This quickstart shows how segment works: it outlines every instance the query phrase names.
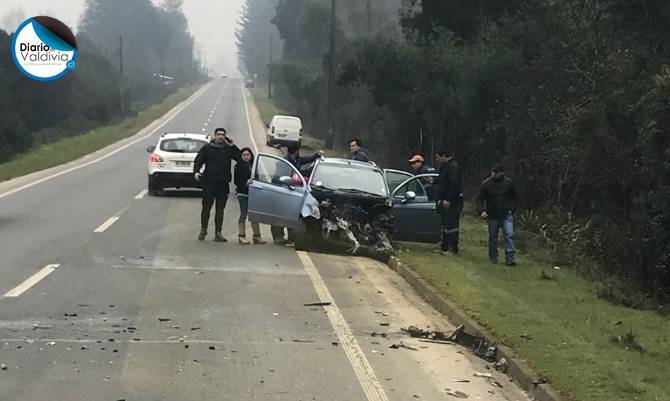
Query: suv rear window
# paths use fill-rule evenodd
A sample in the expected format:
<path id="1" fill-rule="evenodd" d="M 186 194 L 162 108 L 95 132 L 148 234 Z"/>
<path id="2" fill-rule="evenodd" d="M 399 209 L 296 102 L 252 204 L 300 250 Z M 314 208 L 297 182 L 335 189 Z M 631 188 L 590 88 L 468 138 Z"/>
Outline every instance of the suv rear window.
<path id="1" fill-rule="evenodd" d="M 177 138 L 175 139 L 169 139 L 161 141 L 160 146 L 160 150 L 168 152 L 181 153 L 196 153 L 208 142 L 200 140 L 188 138 Z"/>

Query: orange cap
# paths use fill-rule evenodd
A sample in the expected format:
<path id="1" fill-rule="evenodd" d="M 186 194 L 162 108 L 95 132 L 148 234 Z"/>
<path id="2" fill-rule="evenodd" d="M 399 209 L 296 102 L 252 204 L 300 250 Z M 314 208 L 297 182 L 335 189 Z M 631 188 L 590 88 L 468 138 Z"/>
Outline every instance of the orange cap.
<path id="1" fill-rule="evenodd" d="M 418 155 L 415 155 L 410 159 L 409 160 L 410 163 L 419 162 L 424 162 L 424 158 L 420 155 L 416 154 Z"/>

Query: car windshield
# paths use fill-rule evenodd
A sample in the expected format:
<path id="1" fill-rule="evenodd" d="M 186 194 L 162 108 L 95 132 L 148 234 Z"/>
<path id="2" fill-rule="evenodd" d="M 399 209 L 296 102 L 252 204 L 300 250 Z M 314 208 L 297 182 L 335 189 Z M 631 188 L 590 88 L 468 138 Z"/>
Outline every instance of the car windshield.
<path id="1" fill-rule="evenodd" d="M 279 118 L 276 122 L 275 126 L 284 129 L 296 130 L 297 131 L 301 129 L 301 125 L 300 120 L 296 119 L 283 118 Z"/>
<path id="2" fill-rule="evenodd" d="M 384 197 L 388 197 L 387 187 L 381 171 L 368 168 L 363 166 L 322 163 L 318 165 L 313 174 L 311 184 L 316 187 L 323 187 L 336 190 L 366 193 Z"/>
<path id="3" fill-rule="evenodd" d="M 162 151 L 179 153 L 196 153 L 207 143 L 206 141 L 189 138 L 177 138 L 175 139 L 171 139 L 163 140 L 160 145 L 160 148 Z"/>

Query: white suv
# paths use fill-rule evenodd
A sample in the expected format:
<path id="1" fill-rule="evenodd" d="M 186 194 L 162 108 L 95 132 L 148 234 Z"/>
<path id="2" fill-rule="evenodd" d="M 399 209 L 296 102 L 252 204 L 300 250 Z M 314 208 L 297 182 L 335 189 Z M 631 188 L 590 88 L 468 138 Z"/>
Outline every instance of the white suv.
<path id="1" fill-rule="evenodd" d="M 148 164 L 148 194 L 156 195 L 165 188 L 200 188 L 199 184 L 195 181 L 193 171 L 193 163 L 199 150 L 210 141 L 210 136 L 203 134 L 179 133 L 165 133 L 160 137 L 156 146 L 151 146 L 146 149 L 151 155 Z"/>

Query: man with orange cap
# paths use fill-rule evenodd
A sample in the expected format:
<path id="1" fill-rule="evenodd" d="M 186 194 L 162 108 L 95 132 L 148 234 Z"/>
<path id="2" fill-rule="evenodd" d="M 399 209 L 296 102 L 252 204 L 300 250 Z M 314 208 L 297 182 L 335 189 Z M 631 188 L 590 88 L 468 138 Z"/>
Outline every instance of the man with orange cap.
<path id="1" fill-rule="evenodd" d="M 413 174 L 418 175 L 423 174 L 436 173 L 436 169 L 429 165 L 425 163 L 425 160 L 422 155 L 416 154 L 409 160 L 410 166 Z"/>

